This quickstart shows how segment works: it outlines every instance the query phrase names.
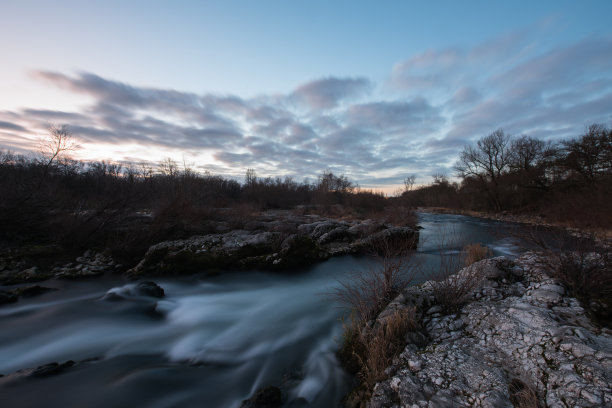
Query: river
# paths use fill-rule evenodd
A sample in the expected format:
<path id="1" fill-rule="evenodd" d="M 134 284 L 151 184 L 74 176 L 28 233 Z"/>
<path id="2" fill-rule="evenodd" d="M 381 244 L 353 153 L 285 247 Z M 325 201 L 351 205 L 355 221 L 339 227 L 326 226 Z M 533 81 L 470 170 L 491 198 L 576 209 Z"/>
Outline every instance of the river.
<path id="1" fill-rule="evenodd" d="M 261 386 L 281 384 L 289 395 L 288 406 L 326 407 L 339 405 L 343 395 L 349 391 L 352 379 L 340 366 L 334 354 L 342 335 L 342 312 L 327 294 L 352 272 L 374 261 L 361 257 L 343 256 L 287 273 L 252 271 L 233 272 L 215 276 L 155 280 L 167 294 L 162 300 L 131 294 L 134 285 L 117 276 L 83 281 L 48 281 L 44 285 L 60 289 L 34 298 L 23 298 L 17 303 L 0 307 L 0 373 L 6 375 L 25 368 L 33 368 L 47 363 L 74 360 L 77 364 L 57 375 L 35 378 L 0 377 L 0 400 L 5 407 L 237 407 Z M 456 256 L 465 243 L 480 242 L 490 247 L 496 255 L 515 256 L 519 250 L 508 237 L 513 225 L 464 216 L 419 213 L 419 224 L 422 228 L 416 259 L 420 265 L 435 266 L 441 256 Z"/>

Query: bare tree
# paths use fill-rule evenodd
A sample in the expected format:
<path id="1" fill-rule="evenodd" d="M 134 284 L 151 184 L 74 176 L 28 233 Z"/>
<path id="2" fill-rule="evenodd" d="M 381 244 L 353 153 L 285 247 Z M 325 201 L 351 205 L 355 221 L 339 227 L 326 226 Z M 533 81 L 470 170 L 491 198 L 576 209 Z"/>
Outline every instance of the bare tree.
<path id="1" fill-rule="evenodd" d="M 404 191 L 408 192 L 413 190 L 416 179 L 416 175 L 413 174 L 406 177 L 405 176 L 404 183 Z"/>
<path id="2" fill-rule="evenodd" d="M 76 150 L 79 147 L 74 139 L 74 138 L 67 125 L 58 126 L 54 125 L 49 125 L 49 135 L 41 140 L 39 146 L 39 151 L 43 161 L 44 167 L 43 179 L 47 176 L 49 170 L 53 165 L 59 159 L 67 152 Z"/>
<path id="3" fill-rule="evenodd" d="M 161 175 L 171 178 L 178 176 L 179 170 L 178 163 L 170 157 L 167 157 L 160 162 L 158 166 L 158 170 Z"/>
<path id="4" fill-rule="evenodd" d="M 246 171 L 245 176 L 244 185 L 248 187 L 254 187 L 257 182 L 258 177 L 255 170 L 249 167 Z"/>
<path id="5" fill-rule="evenodd" d="M 461 151 L 459 159 L 455 167 L 461 177 L 466 178 L 475 178 L 479 181 L 481 186 L 486 192 L 494 209 L 498 211 L 501 210 L 501 203 L 499 187 L 499 181 L 502 176 L 509 168 L 511 154 L 510 143 L 511 137 L 502 130 L 498 129 L 489 135 L 479 139 L 476 146 L 467 146 Z"/>
<path id="6" fill-rule="evenodd" d="M 570 174 L 574 173 L 580 176 L 587 185 L 593 185 L 597 179 L 603 176 L 612 174 L 612 129 L 609 129 L 602 125 L 594 124 L 589 127 L 586 133 L 578 139 L 562 142 L 563 149 L 565 150 L 565 156 L 562 162 L 563 165 Z"/>
<path id="7" fill-rule="evenodd" d="M 535 138 L 523 135 L 511 142 L 511 146 L 510 161 L 509 165 L 512 171 L 518 175 L 520 179 L 518 182 L 521 187 L 531 188 L 546 189 L 548 185 L 546 171 L 556 154 L 556 149 L 550 142 L 546 142 Z"/>

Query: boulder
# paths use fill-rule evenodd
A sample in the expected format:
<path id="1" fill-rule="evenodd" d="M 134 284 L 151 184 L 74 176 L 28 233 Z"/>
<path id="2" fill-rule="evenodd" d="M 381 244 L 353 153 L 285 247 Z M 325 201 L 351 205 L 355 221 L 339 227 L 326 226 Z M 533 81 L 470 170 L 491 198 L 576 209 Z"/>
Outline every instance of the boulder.
<path id="1" fill-rule="evenodd" d="M 10 291 L 0 290 L 0 305 L 5 304 L 13 303 L 17 301 L 18 300 L 18 296 L 14 294 L 14 293 Z"/>
<path id="2" fill-rule="evenodd" d="M 278 387 L 272 386 L 268 386 L 258 390 L 252 397 L 242 402 L 241 408 L 280 408 L 282 405 L 282 395 L 281 391 Z"/>
<path id="3" fill-rule="evenodd" d="M 134 291 L 137 296 L 145 296 L 157 298 L 163 298 L 165 295 L 164 289 L 154 282 L 150 281 L 145 281 L 137 284 Z"/>

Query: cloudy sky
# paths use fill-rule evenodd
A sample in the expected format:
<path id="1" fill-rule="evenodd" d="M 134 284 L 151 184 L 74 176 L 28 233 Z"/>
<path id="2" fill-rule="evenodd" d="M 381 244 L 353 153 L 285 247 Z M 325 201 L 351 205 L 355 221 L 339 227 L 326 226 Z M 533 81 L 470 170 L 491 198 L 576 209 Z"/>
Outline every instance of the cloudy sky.
<path id="1" fill-rule="evenodd" d="M 453 165 L 462 146 L 501 128 L 510 133 L 555 140 L 577 136 L 591 123 L 612 124 L 612 1 L 321 1 L 59 1 L 0 0 L 0 149 L 21 152 L 34 151 L 50 124 L 68 125 L 82 147 L 73 154 L 78 158 L 124 162 L 159 161 L 167 157 L 223 176 L 240 177 L 250 167 L 262 176 L 316 177 L 323 169 L 344 174 L 366 188 L 393 190 L 407 175 L 416 174 L 419 182 L 429 182 L 433 173 L 453 174 Z"/>

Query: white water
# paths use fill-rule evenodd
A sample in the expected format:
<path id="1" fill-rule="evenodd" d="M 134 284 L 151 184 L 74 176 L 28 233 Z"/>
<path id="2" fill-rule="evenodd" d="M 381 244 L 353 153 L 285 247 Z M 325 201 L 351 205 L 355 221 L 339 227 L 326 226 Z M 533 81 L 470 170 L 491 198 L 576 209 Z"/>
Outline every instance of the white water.
<path id="1" fill-rule="evenodd" d="M 133 283 L 126 283 L 119 278 L 76 282 L 49 282 L 44 285 L 62 287 L 60 291 L 49 293 L 0 308 L 0 373 L 4 374 L 52 362 L 77 361 L 78 365 L 61 374 L 45 378 L 16 381 L 0 378 L 0 398 L 5 406 L 123 407 L 140 406 L 163 407 L 236 407 L 263 385 L 280 385 L 284 375 L 291 375 L 294 380 L 286 384 L 292 406 L 337 406 L 350 387 L 351 379 L 339 366 L 335 353 L 342 331 L 341 312 L 325 295 L 352 271 L 363 268 L 367 258 L 340 257 L 295 272 L 273 273 L 253 271 L 229 273 L 213 277 L 156 280 L 166 293 L 164 300 L 130 295 Z M 463 216 L 421 214 L 422 227 L 418 258 L 425 263 L 435 263 L 441 254 L 456 254 L 465 242 L 483 242 L 500 254 L 514 254 L 517 250 L 506 238 L 495 235 L 502 225 Z M 109 292 L 121 296 L 124 300 L 112 301 L 104 298 Z M 442 242 L 436 239 L 443 229 L 449 238 Z"/>

